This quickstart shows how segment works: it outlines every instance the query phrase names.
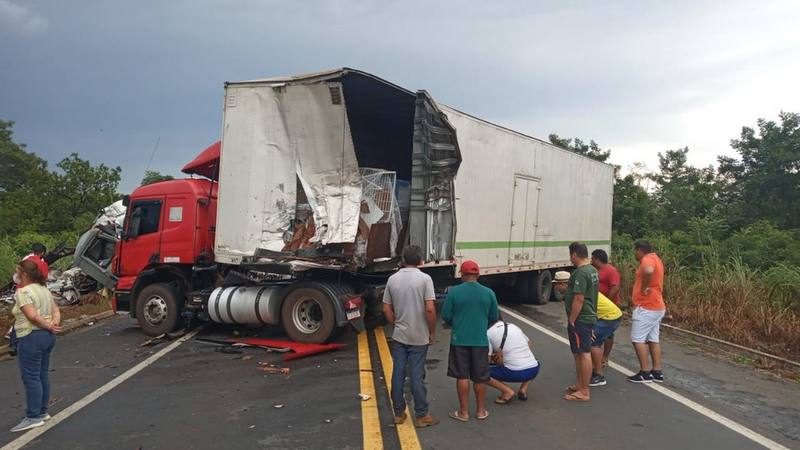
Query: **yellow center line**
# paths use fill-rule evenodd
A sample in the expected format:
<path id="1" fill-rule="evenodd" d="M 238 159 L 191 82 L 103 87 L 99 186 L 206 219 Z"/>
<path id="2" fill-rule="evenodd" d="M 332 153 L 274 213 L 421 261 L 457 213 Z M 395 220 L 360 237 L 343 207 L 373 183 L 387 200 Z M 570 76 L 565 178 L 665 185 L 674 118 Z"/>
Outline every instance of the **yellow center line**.
<path id="1" fill-rule="evenodd" d="M 391 383 L 393 367 L 393 362 L 385 335 L 382 327 L 377 327 L 375 330 L 376 339 L 384 374 L 385 383 L 391 400 Z M 397 425 L 397 432 L 402 450 L 416 450 L 421 448 L 417 433 L 413 423 L 414 416 L 410 414 L 407 406 L 405 412 L 407 417 L 406 421 L 402 424 Z"/>
<path id="2" fill-rule="evenodd" d="M 363 439 L 363 449 L 383 450 L 383 441 L 375 391 L 372 366 L 369 348 L 368 337 L 367 332 L 362 332 L 358 334 L 358 354 L 360 381 L 360 393 L 370 397 L 366 400 L 362 400 L 361 404 Z"/>

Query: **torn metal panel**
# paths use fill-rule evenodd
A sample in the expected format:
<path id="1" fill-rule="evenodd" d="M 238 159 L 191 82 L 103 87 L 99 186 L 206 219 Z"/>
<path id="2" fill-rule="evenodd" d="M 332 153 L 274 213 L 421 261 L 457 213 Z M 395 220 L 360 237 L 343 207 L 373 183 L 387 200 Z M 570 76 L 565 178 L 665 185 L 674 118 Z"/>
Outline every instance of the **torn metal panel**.
<path id="1" fill-rule="evenodd" d="M 313 231 L 312 244 L 354 243 L 358 225 L 361 190 L 361 182 L 340 83 L 327 82 L 318 84 L 284 85 L 254 84 L 228 85 L 226 89 L 225 116 L 222 146 L 216 254 L 221 262 L 239 263 L 245 258 L 254 256 L 256 249 L 280 252 L 292 241 L 296 228 L 295 220 L 299 181 L 313 214 L 313 227 L 307 227 L 302 232 Z"/>
<path id="2" fill-rule="evenodd" d="M 252 256 L 256 247 L 277 251 L 284 247 L 284 234 L 291 230 L 291 223 L 294 216 L 296 197 L 296 164 L 292 141 L 284 116 L 283 89 L 267 86 L 235 86 L 226 87 L 221 160 L 215 255 L 220 262 L 240 263 L 243 257 Z"/>
<path id="3" fill-rule="evenodd" d="M 292 143 L 295 153 L 297 174 L 314 214 L 316 232 L 312 241 L 325 245 L 332 243 L 354 243 L 358 224 L 361 195 L 361 179 L 350 129 L 341 83 L 328 82 L 323 84 L 291 85 L 285 87 L 283 115 L 287 129 L 292 137 Z"/>
<path id="4" fill-rule="evenodd" d="M 446 115 L 439 109 L 427 92 L 420 90 L 417 94 L 414 128 L 411 193 L 410 230 L 410 242 L 423 248 L 426 260 L 439 261 L 451 259 L 454 255 L 456 223 L 455 208 L 454 179 L 462 160 L 455 129 L 448 120 Z"/>

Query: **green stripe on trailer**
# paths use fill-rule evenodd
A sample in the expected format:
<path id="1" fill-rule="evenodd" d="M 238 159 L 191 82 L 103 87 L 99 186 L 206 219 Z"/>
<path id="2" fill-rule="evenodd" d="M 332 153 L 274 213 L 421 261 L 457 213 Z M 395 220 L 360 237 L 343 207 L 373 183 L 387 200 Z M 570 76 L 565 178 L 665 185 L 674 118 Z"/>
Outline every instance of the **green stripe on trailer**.
<path id="1" fill-rule="evenodd" d="M 456 242 L 456 249 L 463 250 L 488 249 L 521 248 L 526 248 L 530 247 L 537 248 L 568 247 L 573 241 L 470 241 L 468 242 Z M 587 245 L 610 245 L 611 240 L 587 240 L 582 242 Z"/>

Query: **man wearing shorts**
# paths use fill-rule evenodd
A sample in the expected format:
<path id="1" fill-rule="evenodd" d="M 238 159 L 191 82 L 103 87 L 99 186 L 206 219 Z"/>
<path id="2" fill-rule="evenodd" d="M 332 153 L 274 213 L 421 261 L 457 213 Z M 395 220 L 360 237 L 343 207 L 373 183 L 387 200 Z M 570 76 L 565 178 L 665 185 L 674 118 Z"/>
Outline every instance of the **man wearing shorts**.
<path id="1" fill-rule="evenodd" d="M 614 339 L 614 333 L 619 327 L 621 322 L 622 312 L 612 301 L 601 292 L 599 292 L 597 306 L 597 322 L 594 327 L 594 338 L 592 344 L 591 352 L 593 371 L 589 385 L 591 387 L 603 386 L 607 384 L 604 374 L 604 364 L 609 356 L 606 354 L 607 342 Z"/>
<path id="2" fill-rule="evenodd" d="M 447 376 L 457 379 L 456 385 L 459 401 L 459 409 L 450 412 L 448 417 L 465 422 L 469 420 L 469 387 L 471 379 L 476 399 L 476 419 L 486 419 L 489 415 L 485 405 L 486 385 L 490 378 L 489 363 L 489 343 L 486 331 L 489 325 L 497 321 L 499 316 L 497 301 L 493 291 L 477 282 L 480 270 L 476 262 L 468 260 L 461 265 L 462 283 L 449 289 L 442 311 L 442 317 L 445 323 L 451 327 L 451 336 Z"/>
<path id="3" fill-rule="evenodd" d="M 589 385 L 592 371 L 591 349 L 593 329 L 597 321 L 597 304 L 599 280 L 597 270 L 591 265 L 587 248 L 585 244 L 578 242 L 574 242 L 569 246 L 570 260 L 576 268 L 571 275 L 567 284 L 564 300 L 568 321 L 567 332 L 576 367 L 576 384 L 568 387 L 564 399 L 570 401 L 590 401 Z"/>
<path id="4" fill-rule="evenodd" d="M 494 402 L 498 404 L 506 404 L 515 397 L 522 401 L 526 401 L 528 387 L 531 381 L 538 375 L 540 366 L 531 349 L 529 339 L 517 325 L 503 321 L 502 317 L 489 328 L 487 334 L 490 346 L 490 354 L 502 353 L 502 363 L 490 366 L 490 378 L 488 385 L 501 391 L 501 395 Z M 517 392 L 505 383 L 521 383 Z"/>
<path id="5" fill-rule="evenodd" d="M 661 259 L 653 252 L 652 245 L 646 240 L 637 240 L 634 244 L 635 255 L 640 264 L 637 271 L 632 296 L 633 309 L 631 328 L 631 340 L 634 346 L 640 365 L 640 372 L 627 378 L 635 383 L 663 382 L 663 378 L 661 362 L 660 331 L 660 324 L 665 314 L 666 307 L 663 298 L 664 267 Z"/>
<path id="6" fill-rule="evenodd" d="M 620 306 L 620 300 L 619 295 L 621 278 L 618 269 L 610 263 L 607 252 L 601 249 L 595 249 L 591 255 L 591 263 L 597 269 L 599 278 L 599 292 L 612 301 L 616 306 Z M 611 337 L 605 340 L 602 364 L 606 365 L 614 343 L 613 333 Z"/>

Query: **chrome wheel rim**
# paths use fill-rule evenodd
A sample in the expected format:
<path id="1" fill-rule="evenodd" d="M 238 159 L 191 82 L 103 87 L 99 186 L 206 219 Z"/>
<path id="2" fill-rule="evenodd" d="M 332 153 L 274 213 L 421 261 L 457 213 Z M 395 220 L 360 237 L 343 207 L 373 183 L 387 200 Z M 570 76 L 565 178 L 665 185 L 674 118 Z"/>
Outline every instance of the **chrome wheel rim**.
<path id="1" fill-rule="evenodd" d="M 295 303 L 292 309 L 292 318 L 295 328 L 306 334 L 311 334 L 318 331 L 322 324 L 322 308 L 317 300 L 310 298 L 305 298 Z"/>
<path id="2" fill-rule="evenodd" d="M 166 320 L 168 313 L 167 305 L 165 300 L 161 296 L 153 295 L 146 300 L 144 307 L 144 317 L 147 322 L 153 325 L 158 325 Z"/>

